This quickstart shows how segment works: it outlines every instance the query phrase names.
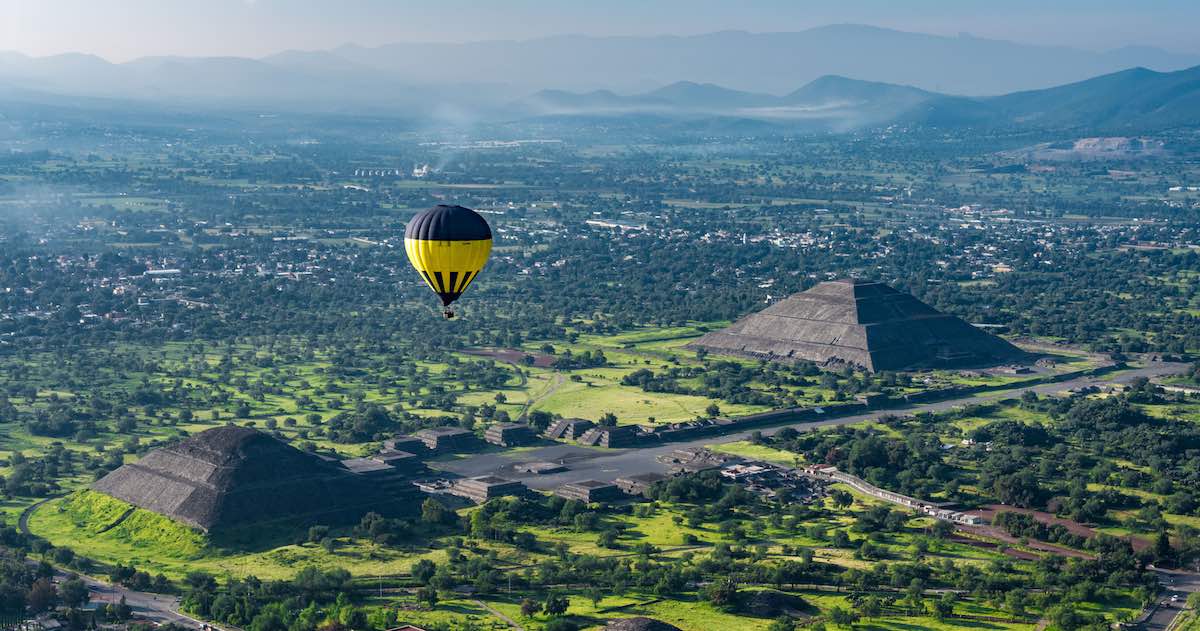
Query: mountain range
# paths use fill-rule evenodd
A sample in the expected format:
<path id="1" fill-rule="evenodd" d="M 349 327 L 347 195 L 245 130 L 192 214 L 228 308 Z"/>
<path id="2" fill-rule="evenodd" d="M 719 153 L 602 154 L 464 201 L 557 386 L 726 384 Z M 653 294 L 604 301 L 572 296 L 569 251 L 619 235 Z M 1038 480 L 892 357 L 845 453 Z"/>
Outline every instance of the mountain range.
<path id="1" fill-rule="evenodd" d="M 288 51 L 260 59 L 229 57 L 149 57 L 118 64 L 85 53 L 36 58 L 0 51 L 0 102 L 98 109 L 132 102 L 190 109 L 204 108 L 362 114 L 457 122 L 556 116 L 655 116 L 695 120 L 721 118 L 833 130 L 894 123 L 945 125 L 1096 125 L 1114 127 L 1198 124 L 1197 57 L 1145 47 L 1129 47 L 1102 53 L 967 37 L 945 37 L 855 25 L 835 25 L 791 33 L 724 32 L 685 37 L 603 37 L 563 36 L 521 41 L 497 41 L 456 44 L 394 44 L 370 48 L 350 45 L 327 51 Z"/>
<path id="2" fill-rule="evenodd" d="M 949 37 L 848 24 L 779 33 L 720 32 L 689 36 L 599 37 L 568 35 L 518 41 L 490 41 L 459 43 L 399 43 L 373 47 L 350 45 L 323 51 L 287 51 L 259 59 L 228 57 L 148 57 L 115 64 L 91 55 L 74 53 L 38 58 L 0 51 L 0 83 L 54 92 L 94 96 L 168 99 L 206 98 L 250 102 L 266 98 L 329 101 L 334 95 L 358 102 L 384 102 L 414 88 L 436 86 L 486 88 L 479 98 L 512 98 L 538 89 L 644 91 L 682 79 L 725 86 L 740 91 L 781 94 L 828 74 L 895 83 L 948 94 L 985 95 L 1050 87 L 1136 66 L 1167 72 L 1200 64 L 1200 55 L 1179 54 L 1142 46 L 1095 52 L 1055 46 L 1038 46 L 969 36 Z"/>
<path id="3" fill-rule="evenodd" d="M 1048 89 L 1017 92 L 995 97 L 963 97 L 935 93 L 909 86 L 866 81 L 831 75 L 821 77 L 783 96 L 736 91 L 711 84 L 679 82 L 648 92 L 626 96 L 607 91 L 576 93 L 554 90 L 543 90 L 511 106 L 522 116 L 608 116 L 637 114 L 738 117 L 837 130 L 896 123 L 952 127 L 1086 127 L 1145 130 L 1184 125 L 1200 125 L 1200 66 L 1173 72 L 1156 72 L 1140 67 Z"/>
<path id="4" fill-rule="evenodd" d="M 502 83 L 531 90 L 548 87 L 571 90 L 643 91 L 682 79 L 725 86 L 737 90 L 780 94 L 828 74 L 909 85 L 932 91 L 964 95 L 985 95 L 1048 87 L 1141 65 L 1156 70 L 1176 70 L 1200 64 L 1200 56 L 1175 54 L 1151 47 L 1127 47 L 1105 52 L 1091 52 L 1059 46 L 1038 46 L 968 36 L 948 37 L 851 24 L 837 24 L 795 32 L 763 33 L 728 31 L 689 36 L 615 37 L 558 36 L 522 41 L 490 41 L 456 44 L 393 44 L 377 47 L 345 46 L 326 52 L 323 63 L 334 63 L 333 58 L 388 72 L 409 81 L 426 82 Z M 297 59 L 290 54 L 270 60 L 292 63 Z M 313 56 L 306 63 L 318 63 Z"/>

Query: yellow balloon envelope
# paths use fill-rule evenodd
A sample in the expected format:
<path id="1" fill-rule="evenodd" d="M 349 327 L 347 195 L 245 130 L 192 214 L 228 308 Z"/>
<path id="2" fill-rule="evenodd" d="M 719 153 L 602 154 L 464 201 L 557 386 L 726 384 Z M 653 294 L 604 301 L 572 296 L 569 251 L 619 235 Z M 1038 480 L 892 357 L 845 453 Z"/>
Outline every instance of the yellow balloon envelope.
<path id="1" fill-rule="evenodd" d="M 437 205 L 415 216 L 407 225 L 405 235 L 405 249 L 411 264 L 421 275 L 429 287 L 441 297 L 448 318 L 454 316 L 447 307 L 458 298 L 478 275 L 488 260 L 492 244 L 492 233 L 485 219 L 473 210 L 460 206 Z"/>

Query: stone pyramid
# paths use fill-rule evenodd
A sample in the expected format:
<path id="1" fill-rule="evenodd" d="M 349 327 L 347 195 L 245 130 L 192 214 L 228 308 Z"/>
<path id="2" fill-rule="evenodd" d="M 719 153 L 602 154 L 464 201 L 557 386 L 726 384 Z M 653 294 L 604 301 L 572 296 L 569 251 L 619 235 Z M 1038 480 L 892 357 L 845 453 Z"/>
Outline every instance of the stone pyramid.
<path id="1" fill-rule="evenodd" d="M 94 483 L 92 489 L 206 531 L 218 531 L 262 522 L 300 520 L 314 524 L 330 524 L 355 519 L 371 509 L 384 514 L 396 511 L 387 509 L 413 502 L 411 498 L 382 497 L 370 483 L 336 463 L 299 450 L 260 431 L 244 427 L 226 426 L 207 430 L 174 445 L 153 450 L 136 462 L 125 464 Z"/>
<path id="2" fill-rule="evenodd" d="M 726 329 L 709 333 L 688 345 L 718 353 L 786 361 L 805 360 L 824 365 L 849 364 L 876 371 L 992 364 L 1022 358 L 1023 352 L 1008 342 L 969 324 L 957 317 L 942 313 L 911 296 L 880 282 L 848 279 L 822 283 L 739 320 Z"/>

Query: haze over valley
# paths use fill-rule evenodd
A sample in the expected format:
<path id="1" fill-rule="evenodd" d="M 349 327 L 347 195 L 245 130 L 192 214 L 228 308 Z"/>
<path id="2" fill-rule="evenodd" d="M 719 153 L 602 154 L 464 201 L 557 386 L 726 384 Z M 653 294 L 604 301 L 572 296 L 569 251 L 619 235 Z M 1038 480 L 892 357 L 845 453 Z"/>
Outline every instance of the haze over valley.
<path id="1" fill-rule="evenodd" d="M 1046 2 L 613 0 L 604 3 L 350 0 L 54 0 L 1 3 L 0 70 L 0 629 L 263 631 L 1005 631 L 1200 630 L 1200 46 L 1191 36 L 1200 8 L 1183 1 Z"/>

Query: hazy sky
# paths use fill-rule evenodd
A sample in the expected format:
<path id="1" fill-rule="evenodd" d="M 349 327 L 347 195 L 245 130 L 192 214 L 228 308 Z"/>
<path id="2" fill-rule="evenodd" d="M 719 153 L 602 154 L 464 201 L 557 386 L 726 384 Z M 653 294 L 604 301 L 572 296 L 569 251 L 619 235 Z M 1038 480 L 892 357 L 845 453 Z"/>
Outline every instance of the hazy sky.
<path id="1" fill-rule="evenodd" d="M 0 0 L 0 48 L 38 56 L 66 52 L 89 52 L 117 62 L 148 55 L 231 55 L 256 57 L 287 49 L 326 49 L 346 43 L 373 45 L 399 41 L 465 41 L 485 39 L 522 39 L 570 33 L 597 35 L 694 34 L 719 30 L 792 31 L 833 23 L 862 23 L 905 30 L 952 35 L 965 31 L 983 37 L 1102 50 L 1133 44 L 1151 45 L 1181 52 L 1200 52 L 1200 0 L 456 0 Z"/>

